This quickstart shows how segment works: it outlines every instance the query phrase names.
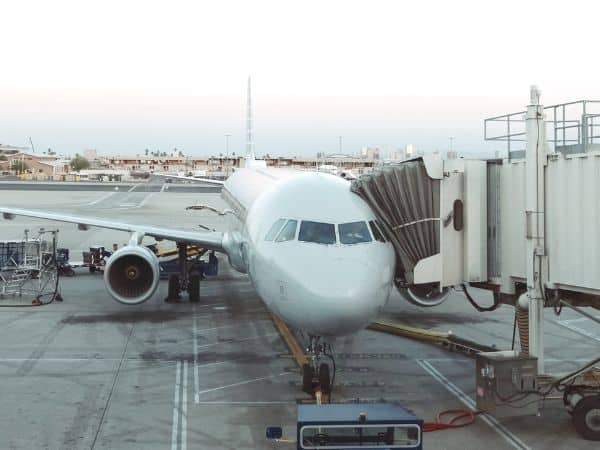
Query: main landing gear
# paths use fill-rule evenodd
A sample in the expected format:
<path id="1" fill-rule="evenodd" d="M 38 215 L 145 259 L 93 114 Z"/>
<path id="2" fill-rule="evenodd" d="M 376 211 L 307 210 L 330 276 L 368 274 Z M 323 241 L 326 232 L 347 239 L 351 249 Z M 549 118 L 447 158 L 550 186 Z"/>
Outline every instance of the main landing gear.
<path id="1" fill-rule="evenodd" d="M 200 296 L 200 281 L 202 277 L 202 270 L 200 265 L 190 267 L 190 262 L 187 255 L 187 244 L 183 243 L 177 243 L 179 266 L 179 274 L 173 274 L 169 276 L 168 287 L 168 295 L 164 302 L 177 302 L 181 299 L 180 291 L 188 291 L 189 302 L 199 302 Z"/>
<path id="2" fill-rule="evenodd" d="M 331 345 L 325 342 L 321 342 L 321 337 L 311 335 L 307 352 L 309 355 L 309 362 L 304 364 L 302 368 L 302 390 L 310 395 L 314 395 L 319 390 L 322 394 L 330 396 L 334 383 L 336 366 L 332 351 Z M 331 361 L 333 370 L 331 372 L 329 366 L 326 362 L 322 362 L 322 356 L 328 357 Z"/>

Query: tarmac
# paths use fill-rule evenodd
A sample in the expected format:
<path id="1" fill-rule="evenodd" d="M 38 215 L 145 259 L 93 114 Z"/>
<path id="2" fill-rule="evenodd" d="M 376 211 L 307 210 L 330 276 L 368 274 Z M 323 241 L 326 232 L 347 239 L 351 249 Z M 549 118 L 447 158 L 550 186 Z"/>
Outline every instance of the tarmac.
<path id="1" fill-rule="evenodd" d="M 0 447 L 4 449 L 247 449 L 296 448 L 292 445 L 264 440 L 266 426 L 282 426 L 286 437 L 295 438 L 296 402 L 308 397 L 300 391 L 300 373 L 247 277 L 229 268 L 225 258 L 220 258 L 220 274 L 202 281 L 200 303 L 165 303 L 166 281 L 152 299 L 139 306 L 124 306 L 112 300 L 104 289 L 102 276 L 80 268 L 74 278 L 61 278 L 60 289 L 65 301 L 37 307 L 14 307 L 9 300 L 0 300 Z M 433 421 L 438 412 L 452 408 L 475 407 L 475 359 L 429 344 L 365 329 L 354 336 L 338 340 L 334 346 L 337 369 L 332 401 L 397 401 L 427 421 Z M 68 186 L 68 190 L 47 189 L 23 190 L 20 183 L 0 183 L 0 204 L 80 214 L 131 222 L 197 229 L 199 224 L 220 230 L 228 227 L 223 218 L 206 211 L 185 211 L 186 206 L 201 203 L 224 207 L 215 188 L 172 184 L 144 184 L 96 190 Z M 540 415 L 497 420 L 480 414 L 470 427 L 424 434 L 424 448 L 447 449 L 563 448 L 596 449 L 598 444 L 579 438 L 560 400 L 547 400 Z M 491 313 L 477 313 L 460 293 L 454 293 L 448 301 L 436 308 L 418 309 L 394 294 L 383 317 L 411 326 L 444 331 L 500 349 L 511 348 L 514 312 L 506 305 Z M 566 309 L 559 317 L 548 309 L 545 320 L 547 371 L 571 371 L 600 354 L 600 327 Z M 0 221 L 0 239 L 21 238 L 24 229 L 60 228 L 59 245 L 70 249 L 73 262 L 90 246 L 126 243 L 128 234 L 95 228 L 79 232 L 74 225 L 20 218 L 12 221 Z M 477 301 L 490 302 L 485 292 L 474 292 Z"/>

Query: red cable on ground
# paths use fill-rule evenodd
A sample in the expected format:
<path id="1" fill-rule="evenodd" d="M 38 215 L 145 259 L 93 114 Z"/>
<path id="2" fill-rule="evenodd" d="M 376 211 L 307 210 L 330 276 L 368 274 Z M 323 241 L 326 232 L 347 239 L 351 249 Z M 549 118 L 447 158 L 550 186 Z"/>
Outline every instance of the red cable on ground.
<path id="1" fill-rule="evenodd" d="M 448 429 L 458 428 L 470 425 L 474 423 L 477 412 L 473 411 L 470 409 L 451 409 L 440 412 L 437 416 L 435 422 L 425 422 L 423 425 L 423 432 L 430 432 Z M 449 421 L 445 422 L 442 420 L 443 416 L 453 415 L 452 416 Z"/>

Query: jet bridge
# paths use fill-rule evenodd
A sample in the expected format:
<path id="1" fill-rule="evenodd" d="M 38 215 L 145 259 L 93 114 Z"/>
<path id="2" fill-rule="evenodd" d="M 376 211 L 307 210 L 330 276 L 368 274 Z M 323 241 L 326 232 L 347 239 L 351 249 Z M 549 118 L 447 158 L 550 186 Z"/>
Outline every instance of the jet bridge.
<path id="1" fill-rule="evenodd" d="M 558 315 L 564 305 L 597 322 L 598 318 L 580 307 L 600 308 L 600 237 L 598 231 L 600 211 L 600 101 L 585 100 L 544 107 L 540 102 L 540 91 L 532 86 L 528 110 L 485 119 L 485 140 L 505 142 L 507 146 L 507 158 L 491 160 L 443 159 L 438 155 L 430 155 L 382 168 L 353 182 L 352 190 L 371 205 L 396 252 L 396 284 L 407 300 L 422 306 L 434 306 L 446 298 L 444 294 L 450 287 L 461 285 L 467 297 L 481 311 L 490 310 L 502 303 L 514 305 L 521 343 L 520 355 L 508 364 L 517 364 L 520 356 L 533 356 L 538 376 L 545 376 L 543 317 L 544 308 L 553 307 Z M 593 389 L 586 385 L 581 374 L 597 373 L 598 358 L 575 374 L 583 380 L 577 393 L 561 382 L 566 378 L 557 378 L 551 388 L 565 391 L 565 405 L 572 410 L 575 423 L 582 435 L 600 440 L 600 391 L 596 380 Z M 492 290 L 495 306 L 482 309 L 469 295 L 469 286 Z M 541 399 L 549 392 L 536 392 Z"/>
<path id="2" fill-rule="evenodd" d="M 444 160 L 438 155 L 427 155 L 395 165 L 386 166 L 353 182 L 351 189 L 372 207 L 387 237 L 392 243 L 396 252 L 396 285 L 406 299 L 420 306 L 435 306 L 446 299 L 449 287 L 467 282 L 478 282 L 487 281 L 486 242 L 487 238 L 486 201 L 486 161 Z"/>
<path id="3" fill-rule="evenodd" d="M 396 286 L 416 292 L 426 286 L 439 292 L 451 287 L 464 284 L 492 290 L 498 303 L 517 305 L 519 300 L 526 305 L 530 303 L 522 294 L 535 296 L 537 306 L 560 306 L 561 301 L 573 306 L 590 306 L 600 309 L 600 238 L 597 232 L 600 215 L 600 202 L 597 197 L 600 187 L 600 102 L 588 100 L 544 107 L 539 102 L 539 91 L 535 90 L 528 110 L 485 120 L 485 139 L 507 142 L 508 158 L 488 160 L 444 159 L 435 154 L 384 167 L 353 182 L 351 189 L 371 205 L 396 253 Z M 503 123 L 498 134 L 498 124 Z"/>

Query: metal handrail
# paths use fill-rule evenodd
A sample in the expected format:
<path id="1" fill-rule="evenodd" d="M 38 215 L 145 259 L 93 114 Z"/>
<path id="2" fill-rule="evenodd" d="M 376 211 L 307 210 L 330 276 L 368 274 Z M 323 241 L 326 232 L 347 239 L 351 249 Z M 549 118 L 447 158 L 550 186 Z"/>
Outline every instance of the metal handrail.
<path id="1" fill-rule="evenodd" d="M 570 102 L 547 106 L 543 109 L 548 112 L 548 117 L 545 122 L 550 128 L 550 133 L 546 133 L 548 142 L 553 144 L 555 149 L 572 145 L 581 145 L 584 152 L 588 150 L 590 144 L 596 144 L 600 137 L 597 130 L 600 126 L 596 119 L 600 119 L 600 113 L 589 111 L 592 106 L 600 106 L 600 100 L 579 100 Z M 496 116 L 484 119 L 484 141 L 500 141 L 507 142 L 509 160 L 514 142 L 526 142 L 523 137 L 526 133 L 520 129 L 519 125 L 525 122 L 524 116 L 526 111 L 518 112 Z M 492 134 L 490 130 L 490 124 L 505 124 L 504 132 L 500 134 Z M 571 107 L 575 105 L 579 106 L 574 119 L 572 111 L 567 111 L 567 107 Z"/>

